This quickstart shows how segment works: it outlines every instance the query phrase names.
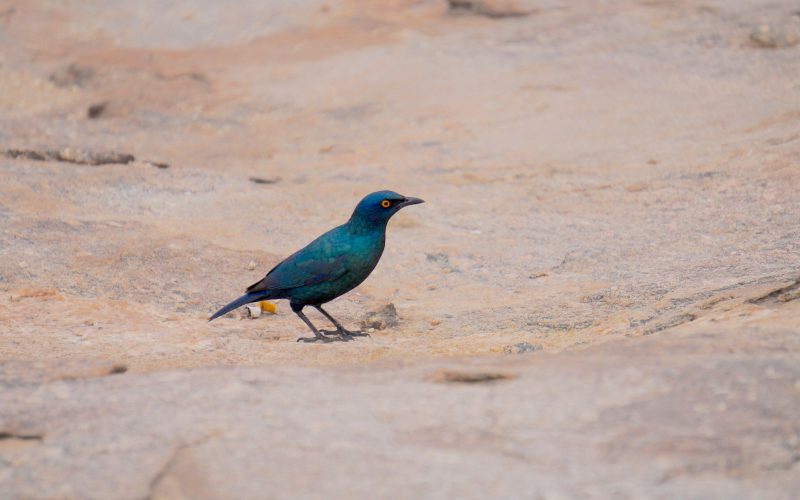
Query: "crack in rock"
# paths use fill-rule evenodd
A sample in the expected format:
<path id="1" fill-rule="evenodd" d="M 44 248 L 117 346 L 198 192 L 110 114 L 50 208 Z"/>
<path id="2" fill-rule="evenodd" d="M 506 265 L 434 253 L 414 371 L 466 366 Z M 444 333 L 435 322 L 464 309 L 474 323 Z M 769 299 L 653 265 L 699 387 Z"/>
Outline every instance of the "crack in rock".
<path id="1" fill-rule="evenodd" d="M 108 151 L 97 152 L 71 148 L 64 148 L 57 150 L 53 149 L 41 150 L 17 149 L 8 149 L 0 153 L 0 155 L 13 159 L 24 159 L 36 161 L 52 161 L 84 165 L 97 166 L 109 164 L 130 164 L 137 160 L 133 154 Z M 148 160 L 138 160 L 141 162 L 162 169 L 170 168 L 170 163 Z M 88 114 L 92 114 L 91 107 Z M 98 115 L 103 111 L 97 111 Z"/>
<path id="2" fill-rule="evenodd" d="M 64 148 L 59 150 L 37 150 L 9 149 L 4 152 L 5 156 L 13 159 L 20 158 L 38 161 L 54 161 L 95 166 L 107 164 L 129 164 L 136 160 L 133 154 L 121 153 L 112 151 L 102 152 L 92 152 L 84 150 L 69 148 Z"/>
<path id="3" fill-rule="evenodd" d="M 515 17 L 523 17 L 535 13 L 536 9 L 527 9 L 521 8 L 512 2 L 495 0 L 448 0 L 449 9 L 453 12 L 464 13 L 469 13 L 495 19 L 499 19 Z"/>
<path id="4" fill-rule="evenodd" d="M 179 459 L 181 455 L 189 449 L 204 444 L 213 438 L 220 434 L 220 432 L 213 432 L 195 440 L 177 445 L 170 456 L 163 465 L 150 482 L 148 492 L 147 499 L 152 499 L 158 487 L 161 483 L 169 474 Z"/>
<path id="5" fill-rule="evenodd" d="M 460 383 L 473 384 L 495 382 L 505 380 L 509 380 L 517 377 L 513 374 L 494 372 L 473 372 L 457 371 L 441 370 L 431 374 L 428 378 L 429 381 L 439 383 Z"/>
<path id="6" fill-rule="evenodd" d="M 697 315 L 690 313 L 685 313 L 671 318 L 666 321 L 644 331 L 641 335 L 649 335 L 687 323 L 697 319 Z"/>
<path id="7" fill-rule="evenodd" d="M 8 432 L 0 432 L 0 441 L 7 440 L 33 441 L 42 441 L 44 436 L 37 434 L 16 434 Z"/>
<path id="8" fill-rule="evenodd" d="M 762 296 L 748 300 L 749 303 L 758 304 L 769 302 L 788 302 L 800 298 L 800 277 L 791 284 L 774 290 Z"/>

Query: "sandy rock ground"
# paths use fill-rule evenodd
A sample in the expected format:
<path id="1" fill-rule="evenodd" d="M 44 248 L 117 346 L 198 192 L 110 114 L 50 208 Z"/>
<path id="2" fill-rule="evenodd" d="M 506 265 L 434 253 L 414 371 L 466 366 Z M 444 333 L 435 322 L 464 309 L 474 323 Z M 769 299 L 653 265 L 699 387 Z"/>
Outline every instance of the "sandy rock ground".
<path id="1" fill-rule="evenodd" d="M 416 0 L 183 2 L 95 0 L 68 2 L 0 0 L 0 496 L 11 498 L 355 498 L 793 498 L 800 489 L 800 117 L 800 13 L 790 1 L 460 1 Z M 394 303 L 401 323 L 349 344 L 307 345 L 293 342 L 308 331 L 282 302 L 276 314 L 248 320 L 236 313 L 209 324 L 205 319 L 284 257 L 348 216 L 362 195 L 386 187 L 428 202 L 405 210 L 390 223 L 386 254 L 373 275 L 354 292 L 331 303 L 328 309 L 348 325 L 358 325 L 367 312 Z M 100 165 L 110 151 L 135 157 Z"/>

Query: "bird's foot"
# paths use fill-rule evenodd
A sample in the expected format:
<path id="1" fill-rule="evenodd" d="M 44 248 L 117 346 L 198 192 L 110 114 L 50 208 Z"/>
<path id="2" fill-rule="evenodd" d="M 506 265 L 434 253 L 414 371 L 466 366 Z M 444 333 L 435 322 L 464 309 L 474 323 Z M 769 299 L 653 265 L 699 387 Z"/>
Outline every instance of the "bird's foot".
<path id="1" fill-rule="evenodd" d="M 338 330 L 320 330 L 320 333 L 332 339 L 343 341 L 352 341 L 353 337 L 349 335 L 345 332 Z"/>
<path id="2" fill-rule="evenodd" d="M 341 338 L 348 340 L 353 340 L 354 337 L 367 337 L 371 336 L 367 333 L 362 331 L 350 331 L 342 328 L 335 330 L 321 330 L 320 332 L 326 335 L 335 335 Z"/>
<path id="3" fill-rule="evenodd" d="M 297 339 L 297 342 L 311 343 L 316 342 L 330 343 L 331 342 L 344 340 L 337 337 L 330 337 L 322 335 L 311 337 L 301 337 Z"/>

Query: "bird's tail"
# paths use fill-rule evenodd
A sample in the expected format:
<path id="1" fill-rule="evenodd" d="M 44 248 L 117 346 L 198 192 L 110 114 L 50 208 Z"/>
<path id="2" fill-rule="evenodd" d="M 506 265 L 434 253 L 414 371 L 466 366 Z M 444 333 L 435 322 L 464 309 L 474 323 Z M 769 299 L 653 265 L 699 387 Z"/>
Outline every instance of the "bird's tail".
<path id="1" fill-rule="evenodd" d="M 262 292 L 248 293 L 236 299 L 223 307 L 212 315 L 208 320 L 211 321 L 237 308 L 246 304 L 270 298 L 270 293 L 267 291 L 260 291 Z"/>

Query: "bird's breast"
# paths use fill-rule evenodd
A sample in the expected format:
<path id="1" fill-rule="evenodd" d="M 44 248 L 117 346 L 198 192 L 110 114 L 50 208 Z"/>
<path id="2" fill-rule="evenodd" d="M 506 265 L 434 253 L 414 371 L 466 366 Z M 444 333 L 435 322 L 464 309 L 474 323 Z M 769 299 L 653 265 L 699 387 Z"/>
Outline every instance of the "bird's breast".
<path id="1" fill-rule="evenodd" d="M 383 238 L 362 238 L 355 240 L 347 259 L 349 269 L 347 270 L 354 273 L 363 272 L 370 273 L 375 267 L 380 259 L 384 249 L 384 242 Z"/>

